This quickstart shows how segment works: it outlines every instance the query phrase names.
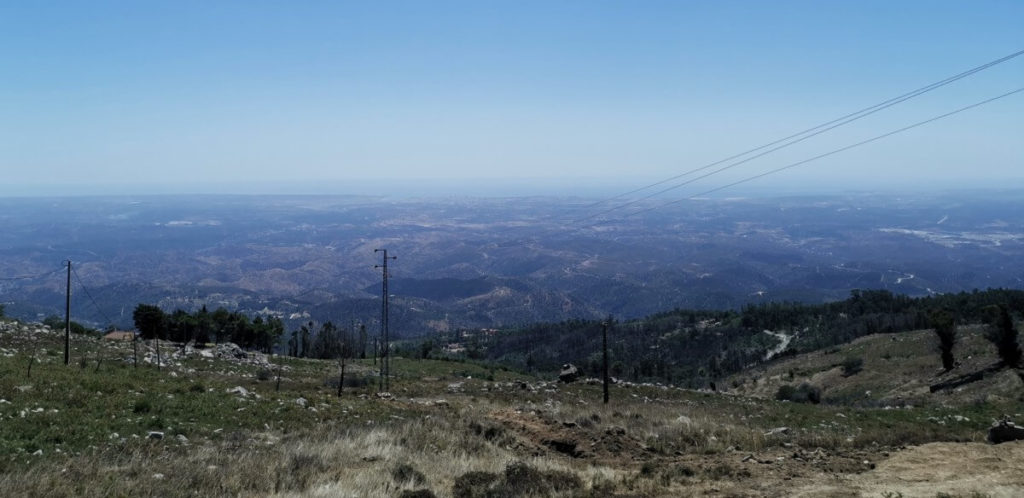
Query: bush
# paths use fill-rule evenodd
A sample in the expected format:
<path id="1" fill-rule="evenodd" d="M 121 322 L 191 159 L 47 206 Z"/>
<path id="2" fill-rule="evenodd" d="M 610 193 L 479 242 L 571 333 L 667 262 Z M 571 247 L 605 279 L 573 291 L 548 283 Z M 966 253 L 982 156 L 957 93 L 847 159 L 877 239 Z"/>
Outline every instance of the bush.
<path id="1" fill-rule="evenodd" d="M 453 485 L 452 494 L 454 498 L 472 498 L 485 496 L 489 487 L 494 483 L 500 479 L 498 474 L 480 471 L 472 471 L 457 477 Z"/>
<path id="2" fill-rule="evenodd" d="M 273 376 L 272 372 L 268 369 L 259 369 L 256 373 L 256 377 L 258 381 L 266 381 L 270 380 Z"/>
<path id="3" fill-rule="evenodd" d="M 859 357 L 847 357 L 842 361 L 843 374 L 846 378 L 855 375 L 863 370 L 863 359 Z"/>
<path id="4" fill-rule="evenodd" d="M 542 471 L 522 462 L 515 462 L 506 466 L 504 476 L 486 472 L 470 472 L 456 478 L 452 492 L 454 498 L 509 498 L 560 495 L 582 488 L 583 483 L 575 473 L 560 471 Z"/>
<path id="5" fill-rule="evenodd" d="M 415 485 L 421 485 L 426 482 L 426 478 L 424 474 L 408 464 L 403 463 L 395 466 L 392 470 L 392 477 L 395 482 L 399 484 L 409 482 L 411 482 Z"/>
<path id="6" fill-rule="evenodd" d="M 650 476 L 654 474 L 658 471 L 658 464 L 652 461 L 646 461 L 641 467 L 640 471 L 640 475 L 645 476 Z"/>
<path id="7" fill-rule="evenodd" d="M 409 490 L 404 490 L 399 496 L 399 498 L 436 498 L 436 496 L 431 490 L 423 488 L 425 489 Z"/>
<path id="8" fill-rule="evenodd" d="M 135 401 L 133 408 L 133 412 L 137 414 L 145 413 L 149 413 L 152 409 L 152 404 L 149 399 L 144 398 Z"/>
<path id="9" fill-rule="evenodd" d="M 505 472 L 505 488 L 519 492 L 521 496 L 533 496 L 563 492 L 582 487 L 582 481 L 574 474 L 569 472 L 555 471 L 542 472 L 521 461 L 507 465 Z"/>
<path id="10" fill-rule="evenodd" d="M 788 401 L 802 403 L 811 403 L 815 404 L 820 403 L 821 397 L 821 389 L 808 383 L 803 383 L 796 387 L 787 384 L 780 386 L 775 396 L 777 400 L 784 401 Z"/>
<path id="11" fill-rule="evenodd" d="M 469 424 L 469 428 L 473 431 L 473 433 L 489 441 L 496 441 L 504 435 L 504 431 L 501 427 L 481 424 L 474 421 Z"/>
<path id="12" fill-rule="evenodd" d="M 361 388 L 373 384 L 375 378 L 371 376 L 363 376 L 349 375 L 347 372 L 344 381 L 344 388 Z M 323 385 L 333 389 L 337 389 L 339 379 L 337 375 L 332 375 L 324 378 Z"/>

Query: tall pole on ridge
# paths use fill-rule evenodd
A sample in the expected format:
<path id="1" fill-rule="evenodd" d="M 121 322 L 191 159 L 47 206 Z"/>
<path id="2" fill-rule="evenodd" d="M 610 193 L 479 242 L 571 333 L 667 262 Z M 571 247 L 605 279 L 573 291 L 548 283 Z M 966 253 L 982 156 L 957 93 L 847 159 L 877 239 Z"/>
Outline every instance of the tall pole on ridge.
<path id="1" fill-rule="evenodd" d="M 388 256 L 387 249 L 375 249 L 374 253 L 383 252 L 383 260 L 382 264 L 373 266 L 376 268 L 382 268 L 382 296 L 381 329 L 382 346 L 381 357 L 381 379 L 380 381 L 383 392 L 389 392 L 390 388 L 390 362 L 389 325 L 388 320 L 389 316 L 388 269 L 388 259 L 394 260 L 398 258 L 394 256 Z"/>
<path id="2" fill-rule="evenodd" d="M 603 403 L 606 404 L 609 402 L 609 371 L 608 344 L 607 335 L 610 319 L 610 316 L 609 319 L 602 323 L 603 347 Z"/>
<path id="3" fill-rule="evenodd" d="M 70 310 L 71 288 L 71 283 L 72 263 L 70 259 L 66 261 L 67 267 L 67 275 L 65 317 L 64 364 L 68 366 L 70 359 Z"/>

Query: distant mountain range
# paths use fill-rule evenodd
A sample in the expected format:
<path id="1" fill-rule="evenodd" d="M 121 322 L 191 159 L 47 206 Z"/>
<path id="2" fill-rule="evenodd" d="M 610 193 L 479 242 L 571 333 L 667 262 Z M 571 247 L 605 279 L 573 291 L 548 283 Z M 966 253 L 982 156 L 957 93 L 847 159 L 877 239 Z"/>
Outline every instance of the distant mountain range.
<path id="1" fill-rule="evenodd" d="M 1024 199 L 1022 192 L 985 191 L 900 196 L 859 194 L 841 196 L 691 200 L 628 218 L 629 209 L 613 212 L 608 220 L 575 221 L 593 213 L 593 198 L 508 198 L 409 199 L 313 196 L 197 196 L 0 198 L 0 298 L 10 315 L 31 319 L 63 312 L 64 278 L 61 261 L 74 261 L 73 314 L 86 324 L 130 326 L 132 308 L 139 302 L 189 310 L 204 306 L 277 314 L 293 325 L 307 320 L 378 324 L 380 309 L 380 277 L 373 248 L 386 248 L 399 258 L 391 264 L 392 328 L 399 337 L 458 328 L 499 327 L 611 315 L 626 319 L 675 308 L 721 309 L 768 301 L 788 300 L 815 303 L 845 298 L 852 289 L 883 289 L 913 295 L 997 287 L 1021 288 L 1024 280 Z"/>

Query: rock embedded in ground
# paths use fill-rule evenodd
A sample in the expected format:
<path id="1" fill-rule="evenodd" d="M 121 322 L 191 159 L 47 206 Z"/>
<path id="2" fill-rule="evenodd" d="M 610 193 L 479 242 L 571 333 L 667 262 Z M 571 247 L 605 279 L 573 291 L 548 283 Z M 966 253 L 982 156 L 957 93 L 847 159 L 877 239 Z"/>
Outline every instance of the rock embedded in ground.
<path id="1" fill-rule="evenodd" d="M 998 444 L 1011 441 L 1024 440 L 1024 427 L 1019 426 L 1008 420 L 1003 420 L 991 427 L 988 432 L 988 441 L 993 444 Z"/>
<path id="2" fill-rule="evenodd" d="M 576 366 L 572 364 L 564 364 L 559 374 L 559 380 L 566 383 L 570 383 L 576 381 L 579 377 L 579 372 Z"/>

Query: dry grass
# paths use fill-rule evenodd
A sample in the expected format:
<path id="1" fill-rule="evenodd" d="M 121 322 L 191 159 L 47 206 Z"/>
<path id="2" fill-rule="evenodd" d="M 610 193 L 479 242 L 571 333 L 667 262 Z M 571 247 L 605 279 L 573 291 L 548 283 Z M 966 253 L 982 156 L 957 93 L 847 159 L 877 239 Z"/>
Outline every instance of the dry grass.
<path id="1" fill-rule="evenodd" d="M 18 351 L 0 361 L 0 421 L 0 488 L 9 496 L 398 496 L 404 491 L 428 489 L 438 497 L 510 496 L 677 496 L 712 492 L 726 496 L 785 496 L 787 488 L 830 476 L 867 471 L 865 462 L 902 445 L 938 441 L 981 440 L 991 417 L 1020 410 L 1018 404 L 981 401 L 943 406 L 950 398 L 943 398 L 929 406 L 890 410 L 866 406 L 798 404 L 732 394 L 698 392 L 657 386 L 613 387 L 611 405 L 600 404 L 600 387 L 583 383 L 565 385 L 523 376 L 487 366 L 442 361 L 395 359 L 394 400 L 377 399 L 372 385 L 348 390 L 340 400 L 324 381 L 336 372 L 332 362 L 286 360 L 286 378 L 279 393 L 271 381 L 259 381 L 257 368 L 218 360 L 189 360 L 161 371 L 123 366 L 124 346 L 79 340 L 75 356 L 110 358 L 100 370 L 63 367 L 54 353 L 60 337 L 0 337 L 0 347 Z M 865 371 L 848 378 L 848 382 L 875 381 L 880 361 L 863 348 Z M 32 380 L 24 378 L 28 344 L 38 348 Z M 807 369 L 828 364 L 821 354 L 802 363 Z M 895 355 L 911 354 L 925 345 L 911 342 L 907 354 L 887 342 Z M 165 430 L 164 440 L 146 440 L 146 430 Z M 353 362 L 353 370 L 371 371 L 371 362 Z M 252 394 L 243 396 L 229 392 L 239 385 Z M 822 456 L 793 461 L 804 451 Z M 862 340 L 851 347 L 876 347 Z"/>

